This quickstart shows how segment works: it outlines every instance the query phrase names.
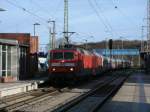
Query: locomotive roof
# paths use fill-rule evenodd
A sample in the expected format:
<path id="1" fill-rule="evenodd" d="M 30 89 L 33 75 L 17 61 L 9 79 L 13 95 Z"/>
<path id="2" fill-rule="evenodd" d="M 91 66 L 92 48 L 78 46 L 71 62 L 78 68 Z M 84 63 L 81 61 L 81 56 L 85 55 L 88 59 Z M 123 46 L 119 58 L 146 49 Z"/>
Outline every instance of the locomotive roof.
<path id="1" fill-rule="evenodd" d="M 57 50 L 78 50 L 75 48 L 55 48 L 57 49 L 52 49 L 52 51 Z"/>
<path id="2" fill-rule="evenodd" d="M 60 51 L 65 50 L 74 50 L 80 52 L 84 54 L 90 55 L 94 54 L 92 51 L 81 48 L 57 48 L 50 51 L 57 51 L 62 50 Z"/>
<path id="3" fill-rule="evenodd" d="M 62 46 L 61 48 L 57 48 L 50 51 L 55 51 L 59 50 L 57 51 L 61 50 L 59 51 L 66 50 L 74 50 L 86 55 L 95 55 L 99 57 L 102 57 L 102 55 L 101 55 L 95 51 L 82 48 L 78 47 L 71 47 L 67 48 L 65 47 L 63 48 Z"/>

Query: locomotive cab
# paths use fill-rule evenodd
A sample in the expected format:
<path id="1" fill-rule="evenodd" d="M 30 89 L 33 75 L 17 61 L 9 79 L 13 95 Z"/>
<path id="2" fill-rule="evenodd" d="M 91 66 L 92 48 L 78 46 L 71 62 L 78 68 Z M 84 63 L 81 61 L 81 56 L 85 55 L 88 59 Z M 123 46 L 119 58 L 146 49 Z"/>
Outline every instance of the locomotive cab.
<path id="1" fill-rule="evenodd" d="M 62 73 L 72 73 L 76 71 L 76 67 L 77 63 L 76 62 L 78 58 L 77 52 L 74 50 L 52 50 L 50 53 L 50 59 L 49 66 L 50 66 L 49 70 L 51 74 Z"/>

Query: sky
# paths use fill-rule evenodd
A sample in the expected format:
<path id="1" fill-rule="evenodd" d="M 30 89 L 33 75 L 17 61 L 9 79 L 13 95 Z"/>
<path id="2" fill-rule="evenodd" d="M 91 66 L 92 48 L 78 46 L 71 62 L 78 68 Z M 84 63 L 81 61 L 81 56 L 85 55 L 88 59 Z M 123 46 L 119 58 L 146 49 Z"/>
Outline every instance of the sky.
<path id="1" fill-rule="evenodd" d="M 70 39 L 71 42 L 76 42 L 80 43 L 85 42 L 86 39 L 89 42 L 98 42 L 103 40 L 112 38 L 113 39 L 118 39 L 121 37 L 126 40 L 141 39 L 141 26 L 146 25 L 147 5 L 147 0 L 69 0 L 69 32 L 77 32 L 71 36 Z M 64 0 L 0 0 L 0 8 L 7 10 L 0 13 L 0 33 L 29 33 L 33 36 L 33 24 L 37 22 L 40 24 L 35 30 L 37 35 L 39 36 L 40 44 L 47 44 L 49 41 L 49 28 L 53 25 L 46 22 L 49 20 L 56 20 L 56 38 L 58 39 L 63 37 L 63 26 L 64 20 L 63 16 L 64 12 Z"/>

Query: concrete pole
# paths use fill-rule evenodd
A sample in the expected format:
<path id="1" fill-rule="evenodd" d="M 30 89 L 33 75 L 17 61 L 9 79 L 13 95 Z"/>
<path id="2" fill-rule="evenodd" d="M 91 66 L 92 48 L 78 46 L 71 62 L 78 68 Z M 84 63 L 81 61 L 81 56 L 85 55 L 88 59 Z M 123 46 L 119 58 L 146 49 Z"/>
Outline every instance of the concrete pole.
<path id="1" fill-rule="evenodd" d="M 34 34 L 35 37 L 36 35 L 35 30 L 35 26 L 40 25 L 39 23 L 35 23 L 33 24 L 34 28 L 33 26 Z"/>
<path id="2" fill-rule="evenodd" d="M 107 49 L 108 47 L 107 38 L 105 38 L 105 57 L 107 54 Z"/>
<path id="3" fill-rule="evenodd" d="M 124 50 L 123 43 L 123 37 L 120 37 L 121 41 L 121 43 L 122 55 L 121 54 L 122 64 L 124 68 L 124 64 L 123 59 L 124 61 L 123 54 L 123 48 Z"/>
<path id="4" fill-rule="evenodd" d="M 54 30 L 51 30 L 51 26 L 50 28 L 50 32 L 49 30 L 50 36 L 50 37 L 51 43 L 50 41 L 51 45 L 51 48 L 54 49 L 55 49 L 56 45 L 56 39 L 55 41 L 56 33 L 56 24 L 55 23 L 57 22 L 49 20 L 48 23 L 52 23 L 53 24 L 53 28 L 52 29 Z"/>
<path id="5" fill-rule="evenodd" d="M 35 37 L 35 24 L 32 25 L 34 25 L 33 29 L 34 31 L 34 35 Z"/>
<path id="6" fill-rule="evenodd" d="M 86 44 L 86 50 L 87 48 L 87 40 L 85 40 Z"/>
<path id="7" fill-rule="evenodd" d="M 53 31 L 52 38 L 53 48 L 54 50 L 56 46 L 55 35 L 56 34 L 55 29 L 56 25 L 55 27 L 55 21 L 52 21 L 53 25 Z"/>
<path id="8" fill-rule="evenodd" d="M 146 51 L 148 52 L 149 51 L 149 47 L 150 35 L 150 0 L 147 0 L 147 44 Z"/>

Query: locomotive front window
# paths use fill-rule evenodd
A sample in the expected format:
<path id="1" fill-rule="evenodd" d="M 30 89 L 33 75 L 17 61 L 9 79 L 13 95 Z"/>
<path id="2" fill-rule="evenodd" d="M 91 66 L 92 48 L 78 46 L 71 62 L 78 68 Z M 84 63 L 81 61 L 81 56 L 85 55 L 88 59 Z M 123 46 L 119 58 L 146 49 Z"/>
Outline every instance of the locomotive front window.
<path id="1" fill-rule="evenodd" d="M 63 53 L 61 52 L 55 52 L 57 53 L 53 53 L 53 59 L 54 59 L 58 60 L 63 59 Z"/>
<path id="2" fill-rule="evenodd" d="M 73 52 L 64 52 L 64 59 L 68 60 L 73 59 L 74 59 L 74 55 Z"/>

